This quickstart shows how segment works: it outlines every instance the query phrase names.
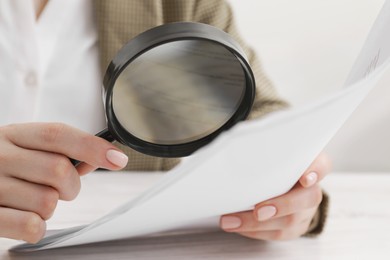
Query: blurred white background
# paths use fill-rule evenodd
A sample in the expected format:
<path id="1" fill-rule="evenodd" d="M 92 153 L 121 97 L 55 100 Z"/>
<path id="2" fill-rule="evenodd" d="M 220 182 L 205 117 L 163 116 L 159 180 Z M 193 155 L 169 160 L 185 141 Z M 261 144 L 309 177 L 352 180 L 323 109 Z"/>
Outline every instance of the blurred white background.
<path id="1" fill-rule="evenodd" d="M 385 0 L 234 0 L 229 0 L 234 10 L 239 28 L 244 39 L 257 51 L 260 56 L 266 71 L 275 84 L 281 95 L 293 105 L 300 105 L 336 91 L 342 87 L 371 27 Z M 351 171 L 390 171 L 390 101 L 390 72 L 366 99 L 331 142 L 326 149 L 334 161 L 334 170 Z"/>

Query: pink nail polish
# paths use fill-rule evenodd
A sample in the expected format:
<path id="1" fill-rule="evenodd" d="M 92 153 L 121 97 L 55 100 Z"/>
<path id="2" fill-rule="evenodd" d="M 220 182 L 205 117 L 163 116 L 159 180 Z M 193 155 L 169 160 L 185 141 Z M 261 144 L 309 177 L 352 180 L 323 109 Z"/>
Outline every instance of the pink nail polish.
<path id="1" fill-rule="evenodd" d="M 310 173 L 306 175 L 305 180 L 306 178 L 306 187 L 309 187 L 313 185 L 317 182 L 318 176 L 316 172 L 310 172 Z"/>
<path id="2" fill-rule="evenodd" d="M 276 207 L 272 206 L 262 206 L 257 212 L 258 221 L 263 221 L 267 220 L 271 218 L 275 215 L 276 215 L 277 210 Z"/>
<path id="3" fill-rule="evenodd" d="M 226 230 L 239 228 L 241 226 L 242 222 L 240 218 L 239 217 L 231 216 L 223 216 L 221 220 L 221 225 L 222 229 Z"/>
<path id="4" fill-rule="evenodd" d="M 106 156 L 107 160 L 111 162 L 111 163 L 120 167 L 123 168 L 127 165 L 128 159 L 128 157 L 124 154 L 116 150 L 112 150 L 114 149 L 107 151 Z"/>

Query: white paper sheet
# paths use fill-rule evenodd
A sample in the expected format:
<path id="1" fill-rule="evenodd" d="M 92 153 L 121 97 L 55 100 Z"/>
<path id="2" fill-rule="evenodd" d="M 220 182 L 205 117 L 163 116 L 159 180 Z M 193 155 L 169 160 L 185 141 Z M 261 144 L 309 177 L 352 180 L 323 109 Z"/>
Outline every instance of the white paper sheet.
<path id="1" fill-rule="evenodd" d="M 136 199 L 125 204 L 116 210 L 89 225 L 66 230 L 44 239 L 36 245 L 24 244 L 12 249 L 18 251 L 31 251 L 118 239 L 142 236 L 187 227 L 206 220 L 217 227 L 219 215 L 250 209 L 257 203 L 287 192 L 296 182 L 304 171 L 321 151 L 380 78 L 389 66 L 390 40 L 390 4 L 387 2 L 377 20 L 359 58 L 353 68 L 348 82 L 352 84 L 343 90 L 310 105 L 273 114 L 260 120 L 244 122 L 224 133 L 208 146 L 203 148 L 190 157 L 183 160 L 181 164 L 165 176 L 159 183 Z M 256 147 L 254 151 L 248 147 Z"/>

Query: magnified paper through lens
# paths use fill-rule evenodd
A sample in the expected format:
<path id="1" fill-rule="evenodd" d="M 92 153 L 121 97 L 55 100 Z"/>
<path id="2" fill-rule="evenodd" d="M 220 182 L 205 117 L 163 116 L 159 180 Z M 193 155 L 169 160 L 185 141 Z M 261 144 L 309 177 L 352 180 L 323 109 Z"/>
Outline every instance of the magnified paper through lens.
<path id="1" fill-rule="evenodd" d="M 213 42 L 204 40 L 183 40 L 168 43 L 158 46 L 142 54 L 133 61 L 124 69 L 116 80 L 113 90 L 113 110 L 117 119 L 124 129 L 134 136 L 147 142 L 164 145 L 172 145 L 190 142 L 200 139 L 214 132 L 224 125 L 233 115 L 241 104 L 245 91 L 245 74 L 238 59 L 227 49 L 223 46 Z"/>

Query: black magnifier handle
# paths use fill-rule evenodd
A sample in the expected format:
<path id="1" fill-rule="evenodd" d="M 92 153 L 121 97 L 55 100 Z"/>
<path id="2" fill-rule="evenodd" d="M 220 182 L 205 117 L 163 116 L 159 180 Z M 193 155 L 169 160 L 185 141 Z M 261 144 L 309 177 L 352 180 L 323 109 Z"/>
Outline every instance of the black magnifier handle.
<path id="1" fill-rule="evenodd" d="M 106 128 L 95 135 L 95 136 L 100 137 L 112 143 L 115 139 L 109 131 L 108 128 Z M 76 167 L 82 162 L 74 159 L 70 159 L 71 163 Z"/>

